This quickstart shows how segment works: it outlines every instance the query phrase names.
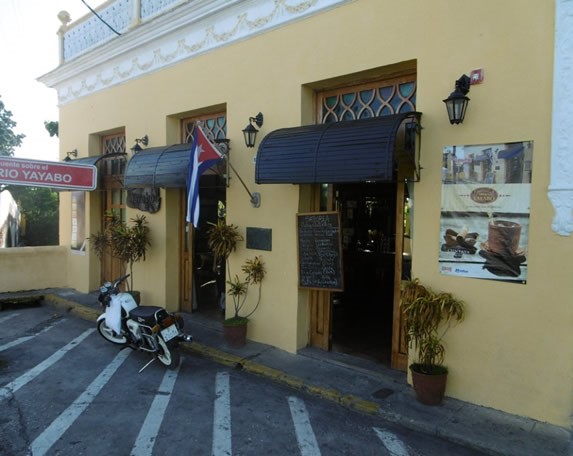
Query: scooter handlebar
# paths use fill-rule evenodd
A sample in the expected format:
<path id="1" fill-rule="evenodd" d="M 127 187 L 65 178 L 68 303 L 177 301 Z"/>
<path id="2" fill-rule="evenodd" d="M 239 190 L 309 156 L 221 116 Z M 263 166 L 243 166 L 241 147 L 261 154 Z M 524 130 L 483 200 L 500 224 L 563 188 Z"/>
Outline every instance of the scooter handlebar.
<path id="1" fill-rule="evenodd" d="M 131 275 L 129 274 L 125 274 L 127 275 L 122 276 L 114 281 L 114 288 L 118 286 Z"/>

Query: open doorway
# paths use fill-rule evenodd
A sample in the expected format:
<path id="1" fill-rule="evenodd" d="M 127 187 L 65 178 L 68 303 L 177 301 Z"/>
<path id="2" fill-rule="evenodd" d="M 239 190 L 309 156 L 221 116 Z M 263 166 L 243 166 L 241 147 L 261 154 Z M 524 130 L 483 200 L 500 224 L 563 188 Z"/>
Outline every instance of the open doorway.
<path id="1" fill-rule="evenodd" d="M 194 254 L 194 298 L 193 311 L 212 319 L 222 320 L 224 316 L 225 302 L 225 284 L 226 274 L 224 262 L 218 265 L 214 265 L 214 257 L 208 245 L 208 231 L 211 224 L 216 224 L 219 219 L 225 218 L 226 186 L 223 176 L 214 173 L 201 176 L 200 181 L 200 209 L 199 226 L 194 232 L 193 250 Z"/>
<path id="2" fill-rule="evenodd" d="M 335 205 L 341 216 L 344 275 L 344 292 L 332 293 L 332 350 L 371 360 L 390 366 L 392 352 L 396 261 L 396 226 L 396 206 L 398 199 L 397 185 L 393 183 L 360 183 L 358 184 L 339 184 L 334 186 Z"/>
<path id="3" fill-rule="evenodd" d="M 208 246 L 208 232 L 210 225 L 225 217 L 228 168 L 226 160 L 220 160 L 199 176 L 200 209 L 198 225 L 195 229 L 191 224 L 186 222 L 188 193 L 182 189 L 181 194 L 180 223 L 180 310 L 187 312 L 198 312 L 210 319 L 222 320 L 224 316 L 225 276 L 224 264 L 220 268 L 214 267 L 213 256 Z M 221 112 L 187 118 L 181 121 L 182 143 L 193 143 L 197 124 L 201 123 L 203 131 L 213 143 L 226 142 L 226 114 Z"/>

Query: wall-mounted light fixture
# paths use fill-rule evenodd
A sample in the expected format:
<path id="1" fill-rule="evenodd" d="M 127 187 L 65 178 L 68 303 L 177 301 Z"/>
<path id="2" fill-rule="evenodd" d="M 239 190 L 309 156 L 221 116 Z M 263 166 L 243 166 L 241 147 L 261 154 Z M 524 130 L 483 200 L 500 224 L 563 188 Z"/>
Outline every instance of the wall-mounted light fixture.
<path id="1" fill-rule="evenodd" d="M 466 95 L 470 89 L 470 78 L 464 74 L 455 83 L 455 90 L 451 93 L 447 99 L 443 100 L 446 105 L 448 116 L 451 124 L 459 124 L 463 122 L 468 104 L 470 100 Z"/>
<path id="2" fill-rule="evenodd" d="M 255 146 L 256 137 L 259 130 L 253 126 L 253 122 L 260 128 L 263 124 L 263 115 L 260 111 L 255 117 L 249 117 L 249 124 L 241 131 L 243 131 L 246 147 L 251 148 Z"/>
<path id="3" fill-rule="evenodd" d="M 73 149 L 72 151 L 66 152 L 66 156 L 63 160 L 67 162 L 67 161 L 71 161 L 72 159 L 71 157 L 77 158 L 78 153 L 77 149 Z"/>
<path id="4" fill-rule="evenodd" d="M 143 149 L 140 144 L 142 144 L 145 146 L 149 145 L 148 144 L 148 136 L 146 135 L 141 138 L 136 138 L 135 141 L 135 145 L 129 150 L 131 150 L 133 154 L 135 154 L 142 150 L 144 150 Z"/>

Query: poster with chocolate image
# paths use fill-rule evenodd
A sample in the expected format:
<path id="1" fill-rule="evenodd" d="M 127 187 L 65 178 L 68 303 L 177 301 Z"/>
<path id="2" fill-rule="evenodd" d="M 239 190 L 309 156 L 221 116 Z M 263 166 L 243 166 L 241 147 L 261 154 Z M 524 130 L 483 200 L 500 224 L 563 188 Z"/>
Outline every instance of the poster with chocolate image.
<path id="1" fill-rule="evenodd" d="M 448 146 L 444 148 L 443 155 L 440 230 L 439 249 L 439 269 L 442 274 L 475 278 L 527 283 L 527 249 L 530 215 L 530 202 L 533 141 L 511 143 L 476 145 Z"/>

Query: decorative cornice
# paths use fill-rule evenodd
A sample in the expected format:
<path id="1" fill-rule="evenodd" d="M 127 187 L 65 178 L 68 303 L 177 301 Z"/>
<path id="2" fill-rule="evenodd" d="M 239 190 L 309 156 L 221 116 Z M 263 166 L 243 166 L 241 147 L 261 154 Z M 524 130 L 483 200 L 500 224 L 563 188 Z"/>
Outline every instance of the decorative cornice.
<path id="1" fill-rule="evenodd" d="M 555 33 L 552 130 L 551 153 L 551 175 L 548 196 L 554 207 L 555 211 L 552 228 L 556 233 L 568 237 L 573 231 L 573 147 L 571 139 L 573 132 L 573 0 L 556 0 L 555 22 L 556 20 Z"/>
<path id="2" fill-rule="evenodd" d="M 181 5 L 86 53 L 64 64 L 39 78 L 40 82 L 57 90 L 60 106 L 82 97 L 158 70 L 226 45 L 242 40 L 351 1 L 347 0 L 196 0 Z"/>

